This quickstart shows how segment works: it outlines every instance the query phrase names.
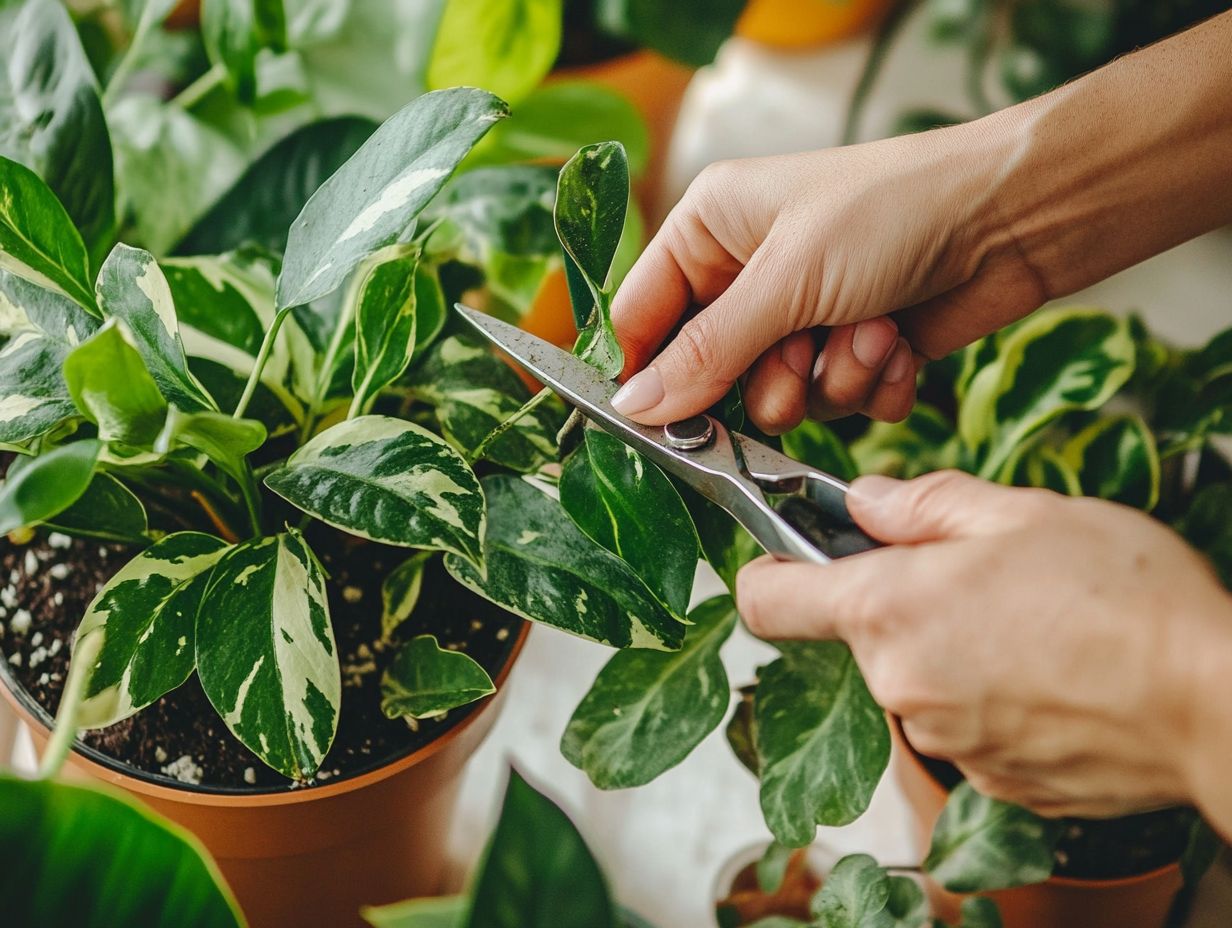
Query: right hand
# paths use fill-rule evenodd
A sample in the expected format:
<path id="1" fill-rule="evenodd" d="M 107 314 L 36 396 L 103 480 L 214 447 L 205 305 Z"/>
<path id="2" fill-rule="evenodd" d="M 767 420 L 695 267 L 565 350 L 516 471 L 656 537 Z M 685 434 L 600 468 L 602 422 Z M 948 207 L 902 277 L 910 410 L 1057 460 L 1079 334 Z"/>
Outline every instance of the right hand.
<path id="1" fill-rule="evenodd" d="M 992 205 L 995 182 L 1006 156 L 1003 122 L 984 120 L 968 125 L 839 149 L 713 164 L 694 181 L 624 281 L 612 308 L 616 334 L 626 354 L 625 377 L 647 370 L 629 381 L 621 411 L 645 424 L 661 424 L 698 413 L 717 401 L 746 371 L 745 402 L 752 422 L 775 435 L 796 426 L 805 414 L 828 419 L 856 412 L 887 420 L 903 419 L 914 401 L 916 371 L 925 360 L 938 358 L 1036 309 L 1049 297 L 1044 281 L 1023 259 Z M 829 329 L 818 358 L 816 330 Z"/>

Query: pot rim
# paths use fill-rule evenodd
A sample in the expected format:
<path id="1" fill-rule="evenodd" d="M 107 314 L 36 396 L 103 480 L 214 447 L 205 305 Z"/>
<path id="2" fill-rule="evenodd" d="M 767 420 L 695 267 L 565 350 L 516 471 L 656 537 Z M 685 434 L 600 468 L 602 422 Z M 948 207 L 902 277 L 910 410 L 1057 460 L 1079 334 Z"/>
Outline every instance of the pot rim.
<path id="1" fill-rule="evenodd" d="M 1042 884 L 1029 884 L 1025 886 L 989 891 L 995 893 L 1010 891 L 1018 889 L 1029 889 L 1031 885 L 1050 885 L 1067 888 L 1111 890 L 1153 881 L 1180 870 L 1179 859 L 1147 871 L 1123 877 L 1101 878 L 1083 878 L 1052 875 Z M 905 750 L 899 752 L 926 781 L 943 801 L 949 794 L 943 784 L 939 782 L 921 761 L 919 755 L 906 738 L 903 732 L 900 717 L 887 713 Z"/>
<path id="2" fill-rule="evenodd" d="M 496 692 L 466 707 L 466 715 L 440 735 L 419 748 L 363 773 L 307 788 L 281 787 L 275 791 L 265 788 L 206 787 L 182 783 L 164 775 L 137 769 L 77 740 L 73 742 L 71 758 L 76 765 L 83 766 L 97 779 L 150 799 L 193 805 L 245 807 L 290 805 L 332 798 L 375 784 L 429 759 L 465 731 L 502 694 L 502 688 L 525 645 L 532 623 L 523 619 L 515 640 L 493 681 Z M 49 738 L 53 718 L 12 675 L 5 660 L 0 659 L 0 693 L 24 723 Z"/>

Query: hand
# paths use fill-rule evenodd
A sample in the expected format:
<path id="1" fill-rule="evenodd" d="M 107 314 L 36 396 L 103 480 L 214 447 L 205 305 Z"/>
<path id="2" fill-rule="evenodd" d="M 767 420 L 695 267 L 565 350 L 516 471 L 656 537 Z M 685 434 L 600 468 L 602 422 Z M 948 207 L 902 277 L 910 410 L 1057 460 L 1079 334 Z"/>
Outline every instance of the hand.
<path id="1" fill-rule="evenodd" d="M 713 164 L 692 184 L 621 286 L 613 310 L 614 326 L 626 356 L 626 375 L 650 367 L 630 380 L 617 400 L 619 410 L 645 423 L 659 424 L 696 413 L 719 399 L 746 370 L 745 399 L 750 418 L 766 432 L 779 433 L 797 425 L 806 412 L 824 419 L 860 411 L 881 419 L 901 420 L 914 402 L 915 374 L 923 359 L 939 357 L 1037 308 L 1046 297 L 1036 276 L 1009 241 L 996 244 L 997 220 L 988 204 L 989 178 L 1002 158 L 1000 137 L 982 123 L 849 148 Z M 656 357 L 655 353 L 691 307 L 700 307 Z M 829 329 L 820 358 L 814 341 L 822 326 Z"/>
<path id="2" fill-rule="evenodd" d="M 1218 746 L 1228 724 L 1226 667 L 1232 654 L 1232 601 L 1204 559 L 1161 523 L 1127 507 L 1038 490 L 1002 488 L 952 471 L 903 482 L 872 476 L 855 481 L 849 501 L 853 516 L 867 532 L 894 545 L 821 566 L 759 559 L 738 575 L 738 606 L 752 632 L 771 639 L 841 638 L 849 644 L 877 702 L 901 718 L 907 738 L 920 752 L 955 762 L 977 791 L 1052 815 L 1108 816 L 1200 799 L 1209 786 L 1213 804 L 1226 808 L 1224 776 L 1227 750 Z M 1220 712 L 1222 723 L 1211 723 L 1208 712 Z"/>

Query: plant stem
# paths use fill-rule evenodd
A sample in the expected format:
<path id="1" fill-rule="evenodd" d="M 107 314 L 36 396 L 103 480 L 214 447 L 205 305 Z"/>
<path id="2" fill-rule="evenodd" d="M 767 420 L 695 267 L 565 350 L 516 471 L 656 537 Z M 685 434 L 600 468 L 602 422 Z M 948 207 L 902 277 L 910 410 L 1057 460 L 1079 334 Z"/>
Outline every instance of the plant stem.
<path id="1" fill-rule="evenodd" d="M 105 111 L 114 104 L 116 98 L 136 64 L 138 56 L 155 22 L 158 4 L 153 2 L 145 4 L 130 43 L 113 72 L 102 95 L 102 104 Z"/>
<path id="2" fill-rule="evenodd" d="M 289 313 L 290 309 L 283 309 L 276 314 L 264 336 L 244 390 L 233 414 L 233 418 L 241 418 L 250 402 L 285 316 Z"/>
<path id="3" fill-rule="evenodd" d="M 38 775 L 45 780 L 53 777 L 59 772 L 65 761 L 78 732 L 76 722 L 90 668 L 95 664 L 102 645 L 103 636 L 99 634 L 85 636 L 77 642 L 72 658 L 72 664 L 57 713 L 55 725 L 43 755 Z"/>
<path id="4" fill-rule="evenodd" d="M 544 388 L 528 400 L 517 410 L 495 427 L 467 456 L 468 463 L 472 465 L 481 458 L 484 453 L 497 439 L 515 425 L 517 421 L 533 410 L 554 392 L 549 388 Z"/>
<path id="5" fill-rule="evenodd" d="M 355 310 L 355 301 L 349 293 L 343 304 L 336 327 L 323 359 L 311 400 L 306 411 L 300 438 L 301 443 L 307 440 L 312 431 L 315 421 L 332 379 L 334 367 L 346 333 L 350 326 Z"/>
<path id="6" fill-rule="evenodd" d="M 190 110 L 214 89 L 221 84 L 225 76 L 225 69 L 219 64 L 215 64 L 176 95 L 170 102 L 184 110 Z"/>

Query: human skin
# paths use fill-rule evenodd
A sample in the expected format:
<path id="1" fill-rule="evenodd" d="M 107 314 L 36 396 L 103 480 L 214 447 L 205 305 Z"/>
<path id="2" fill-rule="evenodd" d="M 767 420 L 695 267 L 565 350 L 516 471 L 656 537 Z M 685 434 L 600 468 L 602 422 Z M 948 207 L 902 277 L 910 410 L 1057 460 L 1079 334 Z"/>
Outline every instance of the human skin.
<path id="1" fill-rule="evenodd" d="M 1040 307 L 1232 218 L 1232 16 L 1227 13 L 1048 94 L 966 125 L 839 149 L 714 165 L 691 186 L 627 278 L 612 315 L 627 361 L 617 409 L 644 423 L 660 424 L 702 411 L 745 376 L 745 405 L 753 422 L 772 434 L 794 427 L 805 414 L 825 418 L 857 412 L 892 421 L 905 416 L 914 401 L 916 369 Z M 948 473 L 902 484 L 871 476 L 854 482 L 849 505 L 857 522 L 892 546 L 822 567 L 762 560 L 744 569 L 737 584 L 740 609 L 754 632 L 773 638 L 842 638 L 849 642 L 880 704 L 903 716 L 907 736 L 924 752 L 955 761 L 979 790 L 1051 814 L 1111 815 L 1176 802 L 1195 802 L 1226 837 L 1232 835 L 1232 796 L 1218 774 L 1232 761 L 1232 700 L 1224 698 L 1232 664 L 1232 601 L 1201 558 L 1149 517 L 1110 503 L 993 486 Z"/>

